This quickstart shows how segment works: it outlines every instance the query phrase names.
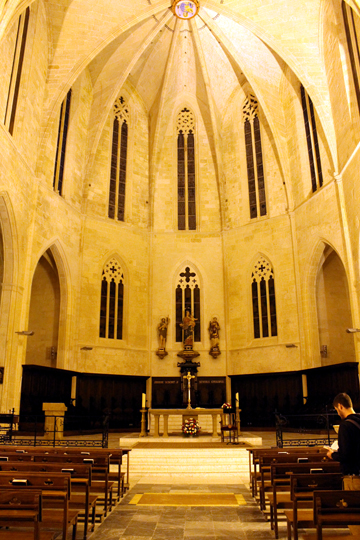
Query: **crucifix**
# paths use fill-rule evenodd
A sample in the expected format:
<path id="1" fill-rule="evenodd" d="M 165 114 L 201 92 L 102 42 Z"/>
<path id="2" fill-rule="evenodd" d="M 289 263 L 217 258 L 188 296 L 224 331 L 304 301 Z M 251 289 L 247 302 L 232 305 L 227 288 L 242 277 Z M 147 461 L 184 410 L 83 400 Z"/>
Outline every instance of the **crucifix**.
<path id="1" fill-rule="evenodd" d="M 188 404 L 187 409 L 192 409 L 191 404 L 191 379 L 195 379 L 195 375 L 191 375 L 190 371 L 188 371 L 186 377 L 184 374 L 183 379 L 187 379 L 188 383 Z"/>

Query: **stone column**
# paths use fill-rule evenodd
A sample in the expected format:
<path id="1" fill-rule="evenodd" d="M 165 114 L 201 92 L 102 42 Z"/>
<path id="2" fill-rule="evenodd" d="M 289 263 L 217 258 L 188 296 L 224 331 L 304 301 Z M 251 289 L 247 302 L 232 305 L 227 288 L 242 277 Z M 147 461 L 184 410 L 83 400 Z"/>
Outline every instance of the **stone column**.
<path id="1" fill-rule="evenodd" d="M 47 439 L 61 440 L 63 438 L 64 416 L 67 408 L 64 404 L 60 403 L 43 403 L 43 410 L 45 413 L 45 420 L 44 437 Z"/>

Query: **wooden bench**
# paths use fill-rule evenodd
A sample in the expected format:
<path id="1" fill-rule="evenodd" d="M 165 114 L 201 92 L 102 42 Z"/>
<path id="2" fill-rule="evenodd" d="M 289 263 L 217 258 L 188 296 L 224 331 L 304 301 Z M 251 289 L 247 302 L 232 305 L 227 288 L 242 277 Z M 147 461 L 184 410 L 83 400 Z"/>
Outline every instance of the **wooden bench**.
<path id="1" fill-rule="evenodd" d="M 292 508 L 292 503 L 290 491 L 290 477 L 294 474 L 309 474 L 317 472 L 322 473 L 340 472 L 340 462 L 329 461 L 320 463 L 316 462 L 298 463 L 284 463 L 271 465 L 270 478 L 272 487 L 272 491 L 265 494 L 270 506 L 271 529 L 274 530 L 275 538 L 278 539 L 278 510 L 282 510 Z"/>
<path id="2" fill-rule="evenodd" d="M 291 484 L 290 488 L 291 498 L 294 507 L 290 510 L 285 510 L 285 514 L 287 521 L 287 539 L 291 540 L 292 529 L 294 533 L 294 540 L 298 540 L 298 527 L 309 528 L 315 528 L 314 521 L 313 498 L 314 491 L 321 490 L 339 490 L 342 486 L 342 473 L 321 473 L 319 474 L 293 474 L 291 477 Z"/>
<path id="3" fill-rule="evenodd" d="M 74 464 L 64 467 L 64 463 L 60 463 L 8 462 L 0 462 L 0 471 L 7 472 L 32 472 L 36 473 L 41 472 L 70 474 L 72 490 L 71 497 L 69 501 L 69 508 L 80 511 L 79 517 L 84 517 L 84 539 L 86 540 L 88 532 L 94 532 L 95 526 L 96 504 L 98 497 L 90 494 L 91 478 L 92 469 L 91 465 L 78 464 Z M 78 493 L 74 493 L 74 486 L 84 488 Z M 89 529 L 89 514 L 91 517 Z"/>
<path id="4" fill-rule="evenodd" d="M 42 492 L 42 525 L 47 528 L 53 528 L 62 530 L 62 539 L 66 540 L 67 530 L 72 525 L 72 538 L 75 540 L 79 512 L 74 510 L 69 510 L 69 500 L 71 493 L 71 488 L 70 475 L 59 473 L 50 473 L 44 472 L 40 473 L 26 472 L 21 472 L 21 474 L 8 472 L 0 472 L 0 493 L 7 490 L 24 490 L 34 490 Z"/>
<path id="5" fill-rule="evenodd" d="M 258 481 L 259 486 L 260 504 L 261 510 L 265 511 L 266 507 L 265 502 L 265 495 L 266 491 L 270 491 L 272 486 L 270 475 L 271 465 L 277 463 L 286 463 L 311 462 L 329 462 L 329 460 L 324 454 L 318 453 L 313 453 L 304 453 L 300 456 L 296 454 L 268 454 L 261 456 L 259 465 L 260 469 L 260 481 Z"/>
<path id="6" fill-rule="evenodd" d="M 63 455 L 55 454 L 42 454 L 38 453 L 33 455 L 33 461 L 36 463 L 63 463 L 65 468 L 71 464 L 88 464 L 92 466 L 92 481 L 90 489 L 90 494 L 94 495 L 98 495 L 99 499 L 103 496 L 104 506 L 104 513 L 96 512 L 101 522 L 103 516 L 106 517 L 108 510 L 111 510 L 112 504 L 112 490 L 115 482 L 109 482 L 109 464 L 110 460 L 109 456 L 105 454 L 101 455 L 92 453 L 90 457 L 82 455 L 70 454 Z M 77 491 L 76 485 L 73 491 Z"/>
<path id="7" fill-rule="evenodd" d="M 322 540 L 322 529 L 325 527 L 345 527 L 353 525 L 360 525 L 360 491 L 347 491 L 342 490 L 320 491 L 314 491 L 314 521 L 317 532 L 317 539 Z M 348 537 L 352 540 L 359 535 L 351 535 Z"/>
<path id="8" fill-rule="evenodd" d="M 41 491 L 25 492 L 19 492 L 19 490 L 8 490 L 0 492 L 0 527 L 30 527 L 34 530 L 30 531 L 25 531 L 29 536 L 35 540 L 40 540 L 40 532 L 39 523 L 41 519 L 41 499 L 42 495 Z M 17 531 L 10 531 L 12 539 L 16 540 Z"/>

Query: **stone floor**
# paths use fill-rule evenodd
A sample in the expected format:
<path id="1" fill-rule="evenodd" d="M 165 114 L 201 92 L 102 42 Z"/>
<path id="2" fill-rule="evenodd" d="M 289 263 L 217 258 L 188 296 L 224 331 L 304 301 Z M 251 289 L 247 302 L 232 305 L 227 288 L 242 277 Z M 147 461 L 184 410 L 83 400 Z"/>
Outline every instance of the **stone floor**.
<path id="1" fill-rule="evenodd" d="M 94 540 L 167 540 L 189 539 L 234 540 L 262 540 L 273 539 L 273 535 L 270 531 L 269 525 L 264 519 L 251 497 L 248 488 L 244 485 L 194 484 L 190 483 L 158 484 L 147 484 L 139 482 L 130 491 L 124 499 L 90 538 Z M 196 492 L 223 493 L 233 493 L 243 495 L 247 504 L 243 506 L 233 507 L 156 507 L 137 506 L 129 504 L 135 494 L 148 493 L 167 493 L 178 492 L 182 490 L 188 490 Z"/>

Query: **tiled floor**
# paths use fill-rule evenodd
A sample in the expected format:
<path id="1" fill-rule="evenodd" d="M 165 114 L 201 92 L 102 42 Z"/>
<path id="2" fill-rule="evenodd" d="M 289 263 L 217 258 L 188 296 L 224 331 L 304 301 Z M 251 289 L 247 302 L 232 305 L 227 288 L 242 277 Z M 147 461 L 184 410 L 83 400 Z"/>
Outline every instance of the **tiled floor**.
<path id="1" fill-rule="evenodd" d="M 91 537 L 91 540 L 174 540 L 180 539 L 228 540 L 273 540 L 273 536 L 267 523 L 253 501 L 246 486 L 238 485 L 221 486 L 217 484 L 212 485 L 178 484 L 151 484 L 137 483 L 130 491 L 125 498 Z M 243 495 L 247 504 L 239 507 L 155 507 L 137 506 L 129 504 L 136 494 L 145 493 L 165 493 L 178 492 L 182 490 L 187 490 L 196 492 L 221 493 L 233 493 Z"/>

